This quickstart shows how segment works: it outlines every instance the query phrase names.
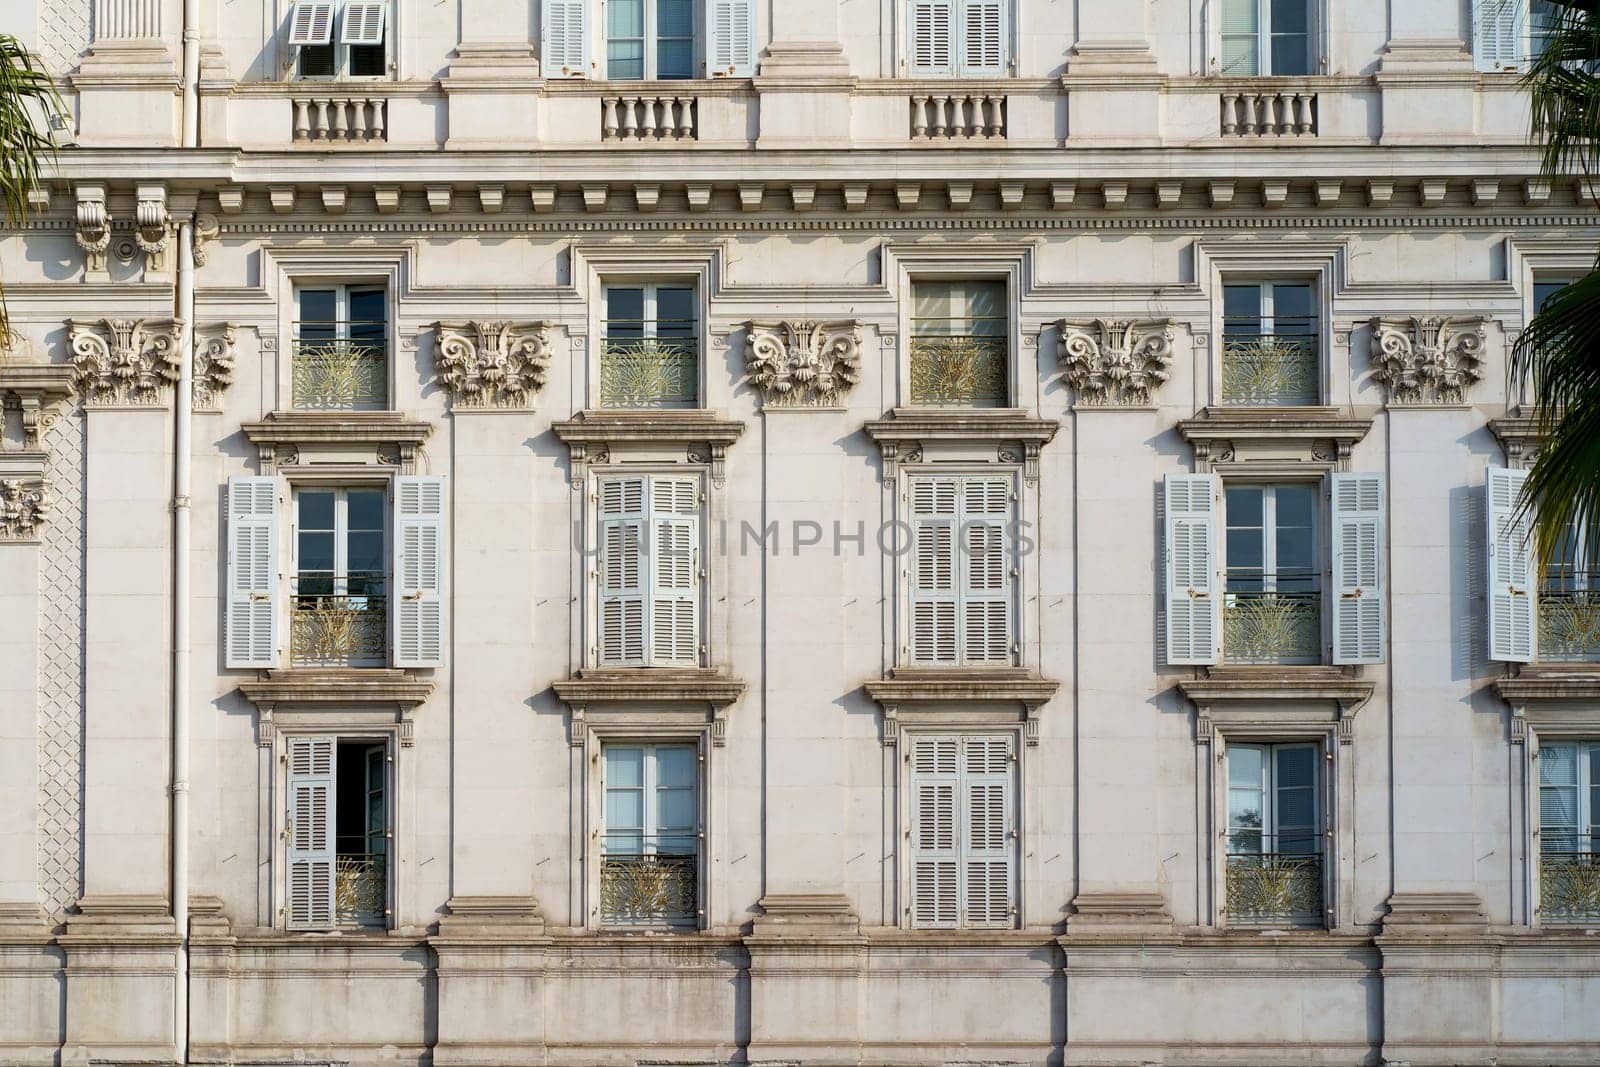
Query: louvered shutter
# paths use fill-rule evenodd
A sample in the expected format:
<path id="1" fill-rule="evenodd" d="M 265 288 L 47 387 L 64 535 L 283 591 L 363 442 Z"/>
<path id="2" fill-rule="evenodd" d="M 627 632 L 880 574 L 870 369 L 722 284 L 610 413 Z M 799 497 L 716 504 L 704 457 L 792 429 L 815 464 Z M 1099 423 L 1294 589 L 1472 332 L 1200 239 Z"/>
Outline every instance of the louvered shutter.
<path id="1" fill-rule="evenodd" d="M 962 739 L 961 809 L 963 820 L 961 850 L 963 924 L 970 927 L 1007 927 L 1013 924 L 1015 893 L 1013 814 L 1014 804 L 1013 735 L 969 735 Z"/>
<path id="2" fill-rule="evenodd" d="M 387 0 L 345 0 L 340 38 L 342 44 L 349 46 L 370 46 L 381 45 L 384 40 L 384 28 Z"/>
<path id="3" fill-rule="evenodd" d="M 650 502 L 650 544 L 649 661 L 654 666 L 698 666 L 698 622 L 700 595 L 699 483 L 697 479 L 654 476 L 648 482 Z"/>
<path id="4" fill-rule="evenodd" d="M 443 664 L 445 599 L 443 594 L 445 491 L 443 476 L 402 476 L 395 479 L 394 667 L 435 667 Z"/>
<path id="5" fill-rule="evenodd" d="M 333 738 L 289 738 L 288 743 L 288 800 L 287 900 L 286 923 L 290 929 L 330 928 L 335 923 L 335 870 L 336 866 L 334 761 L 336 744 Z"/>
<path id="6" fill-rule="evenodd" d="M 913 542 L 909 634 L 911 660 L 917 664 L 954 666 L 959 662 L 958 609 L 959 605 L 957 543 L 960 514 L 961 482 L 953 478 L 921 478 L 913 480 L 910 487 Z"/>
<path id="7" fill-rule="evenodd" d="M 1167 662 L 1176 665 L 1216 664 L 1221 605 L 1216 588 L 1217 492 L 1215 475 L 1167 475 L 1164 486 Z"/>
<path id="8" fill-rule="evenodd" d="M 708 0 L 706 13 L 708 70 L 709 76 L 747 77 L 754 73 L 755 17 L 753 0 Z"/>
<path id="9" fill-rule="evenodd" d="M 545 77 L 586 77 L 589 69 L 587 14 L 587 0 L 542 0 L 541 44 L 542 72 Z"/>
<path id="10" fill-rule="evenodd" d="M 1488 562 L 1489 655 L 1492 660 L 1529 663 L 1533 657 L 1536 590 L 1532 580 L 1535 568 L 1533 559 L 1530 514 L 1518 506 L 1528 472 L 1518 469 L 1490 468 L 1486 480 L 1486 499 Z"/>
<path id="11" fill-rule="evenodd" d="M 971 76 L 1000 76 L 1006 72 L 1006 31 L 1004 15 L 1007 0 L 965 0 L 962 12 L 962 47 L 963 53 L 962 73 Z"/>
<path id="12" fill-rule="evenodd" d="M 1523 32 L 1527 5 L 1531 0 L 1474 0 L 1473 9 L 1474 51 L 1475 66 L 1479 71 L 1490 72 L 1519 69 L 1523 58 Z"/>
<path id="13" fill-rule="evenodd" d="M 271 477 L 233 477 L 228 484 L 227 598 L 225 624 L 225 659 L 227 668 L 270 668 L 277 665 L 279 560 L 278 555 L 278 510 L 279 482 Z"/>
<path id="14" fill-rule="evenodd" d="M 1383 577 L 1384 478 L 1380 473 L 1335 473 L 1332 477 L 1333 598 L 1333 663 L 1338 664 L 1383 663 L 1385 638 L 1384 584 Z"/>
<path id="15" fill-rule="evenodd" d="M 910 44 L 910 63 L 912 76 L 947 75 L 954 69 L 954 14 L 955 0 L 911 0 L 908 15 L 908 36 Z"/>
<path id="16" fill-rule="evenodd" d="M 962 486 L 960 536 L 959 540 L 961 653 L 962 664 L 1011 663 L 1013 658 L 1011 617 L 1014 597 L 1012 567 L 1007 541 L 1007 527 L 1011 512 L 1012 485 L 1010 479 L 977 478 L 965 480 Z"/>
<path id="17" fill-rule="evenodd" d="M 304 0 L 294 5 L 290 15 L 290 26 L 288 42 L 290 46 L 315 46 L 331 44 L 334 19 L 334 3 L 330 0 Z"/>
<path id="18" fill-rule="evenodd" d="M 606 666 L 643 666 L 645 661 L 646 508 L 645 503 L 646 480 L 641 477 L 603 479 L 599 484 L 600 567 L 599 584 L 599 662 Z"/>
<path id="19" fill-rule="evenodd" d="M 913 740 L 910 785 L 912 826 L 911 887 L 911 914 L 914 927 L 953 928 L 959 924 L 960 874 L 958 842 L 959 738 L 952 736 L 918 736 Z"/>

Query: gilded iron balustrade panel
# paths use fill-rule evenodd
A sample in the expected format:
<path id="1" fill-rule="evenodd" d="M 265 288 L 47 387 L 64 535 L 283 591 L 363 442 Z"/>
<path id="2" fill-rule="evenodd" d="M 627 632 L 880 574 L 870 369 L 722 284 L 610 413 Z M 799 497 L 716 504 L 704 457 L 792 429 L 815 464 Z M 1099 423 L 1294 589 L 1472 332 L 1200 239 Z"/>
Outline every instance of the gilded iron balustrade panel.
<path id="1" fill-rule="evenodd" d="M 697 856 L 691 855 L 633 854 L 608 854 L 602 858 L 600 895 L 602 920 L 609 925 L 636 926 L 664 926 L 693 925 L 696 919 L 698 890 Z"/>
<path id="2" fill-rule="evenodd" d="M 911 402 L 915 405 L 941 406 L 1004 407 L 1009 399 L 1009 354 L 1006 339 L 990 336 L 953 335 L 914 337 L 910 349 Z"/>
<path id="3" fill-rule="evenodd" d="M 1539 657 L 1543 661 L 1586 662 L 1600 661 L 1600 591 L 1541 592 L 1538 603 Z"/>
<path id="4" fill-rule="evenodd" d="M 607 340 L 601 356 L 601 406 L 614 408 L 694 406 L 698 401 L 698 354 L 694 345 L 647 338 L 639 340 Z"/>
<path id="5" fill-rule="evenodd" d="M 1243 925 L 1317 925 L 1323 922 L 1323 880 L 1322 857 L 1314 853 L 1237 853 L 1228 855 L 1226 871 L 1226 914 L 1231 923 Z"/>
<path id="6" fill-rule="evenodd" d="M 1543 921 L 1550 923 L 1581 922 L 1592 923 L 1600 921 L 1600 853 L 1546 852 L 1540 857 L 1540 910 Z"/>
<path id="7" fill-rule="evenodd" d="M 1223 623 L 1223 651 L 1226 662 L 1237 664 L 1304 664 L 1320 662 L 1322 654 L 1321 595 L 1317 592 L 1259 592 L 1229 592 L 1224 600 Z"/>
<path id="8" fill-rule="evenodd" d="M 1222 364 L 1222 399 L 1225 404 L 1264 406 L 1299 406 L 1314 405 L 1319 401 L 1317 345 L 1310 337 L 1230 333 L 1224 336 Z"/>
<path id="9" fill-rule="evenodd" d="M 292 396 L 295 408 L 305 410 L 382 410 L 387 408 L 387 356 L 383 346 L 371 341 L 337 340 L 301 340 L 294 343 Z"/>
<path id="10" fill-rule="evenodd" d="M 362 666 L 384 663 L 387 652 L 387 615 L 385 598 L 371 595 L 339 595 L 317 596 L 298 594 L 295 599 L 291 620 L 291 662 L 296 666 Z"/>
<path id="11" fill-rule="evenodd" d="M 335 920 L 341 925 L 379 926 L 384 924 L 386 901 L 386 857 L 381 853 L 358 853 L 338 855 L 335 872 Z"/>

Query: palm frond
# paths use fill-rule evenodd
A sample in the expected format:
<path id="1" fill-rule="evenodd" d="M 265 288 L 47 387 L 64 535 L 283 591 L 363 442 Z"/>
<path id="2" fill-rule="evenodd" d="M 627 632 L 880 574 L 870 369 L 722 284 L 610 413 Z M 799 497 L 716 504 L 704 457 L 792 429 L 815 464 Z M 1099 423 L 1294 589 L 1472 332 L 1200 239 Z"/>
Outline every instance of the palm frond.
<path id="1" fill-rule="evenodd" d="M 15 227 L 25 223 L 28 213 L 28 193 L 40 185 L 42 167 L 45 160 L 54 158 L 55 146 L 49 131 L 49 117 L 63 110 L 53 79 L 30 52 L 13 36 L 0 34 L 0 204 L 7 226 Z M 0 346 L 10 342 L 10 324 L 0 288 Z"/>
<path id="2" fill-rule="evenodd" d="M 1541 29 L 1542 47 L 1530 63 L 1522 82 L 1529 91 L 1534 139 L 1541 140 L 1541 169 L 1547 177 L 1600 173 L 1600 78 L 1595 77 L 1600 60 L 1600 18 L 1595 17 L 1593 1 L 1556 0 L 1554 14 Z"/>

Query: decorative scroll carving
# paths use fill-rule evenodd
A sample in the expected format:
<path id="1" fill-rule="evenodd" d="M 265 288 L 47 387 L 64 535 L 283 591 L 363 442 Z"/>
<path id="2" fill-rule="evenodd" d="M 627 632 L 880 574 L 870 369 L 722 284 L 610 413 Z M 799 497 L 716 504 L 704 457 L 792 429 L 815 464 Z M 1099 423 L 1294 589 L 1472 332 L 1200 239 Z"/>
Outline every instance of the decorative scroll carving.
<path id="1" fill-rule="evenodd" d="M 22 435 L 22 451 L 36 452 L 42 449 L 42 434 L 53 426 L 59 413 L 60 404 L 71 395 L 72 368 L 59 364 L 11 362 L 0 352 L 0 425 L 4 425 L 7 411 L 16 411 Z"/>
<path id="2" fill-rule="evenodd" d="M 1098 319 L 1082 321 L 1059 320 L 1056 324 L 1060 341 L 1060 358 L 1067 381 L 1076 391 L 1079 404 L 1149 406 L 1156 390 L 1168 379 L 1174 335 L 1170 318 L 1131 321 Z"/>
<path id="3" fill-rule="evenodd" d="M 111 217 L 107 211 L 104 186 L 78 186 L 75 191 L 77 200 L 75 238 L 77 245 L 85 252 L 87 273 L 91 275 L 104 274 L 107 270 L 106 257 L 111 241 Z"/>
<path id="4" fill-rule="evenodd" d="M 195 407 L 214 409 L 220 396 L 232 383 L 236 329 L 230 322 L 200 329 L 196 334 L 193 370 L 193 392 Z"/>
<path id="5" fill-rule="evenodd" d="M 216 215 L 208 212 L 202 212 L 195 215 L 193 242 L 193 259 L 196 267 L 204 267 L 207 262 L 206 245 L 218 239 L 220 235 L 220 221 Z"/>
<path id="6" fill-rule="evenodd" d="M 178 378 L 177 324 L 170 320 L 159 321 L 106 319 L 97 321 L 75 320 L 69 321 L 74 387 L 87 406 L 124 404 L 145 405 L 161 403 L 167 389 Z"/>
<path id="7" fill-rule="evenodd" d="M 8 479 L 0 480 L 0 540 L 34 540 L 38 538 L 40 528 L 49 515 L 48 489 L 42 479 Z"/>
<path id="8" fill-rule="evenodd" d="M 531 406 L 534 395 L 544 386 L 549 358 L 549 321 L 522 323 L 473 321 L 436 323 L 435 369 L 438 382 L 450 392 L 453 404 L 465 407 L 525 408 Z"/>
<path id="9" fill-rule="evenodd" d="M 168 269 L 172 230 L 170 215 L 168 211 L 165 187 L 160 185 L 138 186 L 135 213 L 135 240 L 146 257 L 146 269 L 152 273 L 165 274 Z"/>
<path id="10" fill-rule="evenodd" d="M 1387 386 L 1392 405 L 1461 404 L 1470 386 L 1482 377 L 1480 364 L 1485 343 L 1485 318 L 1478 316 L 1452 316 L 1446 317 L 1374 318 L 1372 359 L 1375 379 Z"/>
<path id="11" fill-rule="evenodd" d="M 830 322 L 792 321 L 768 322 L 751 321 L 746 324 L 748 347 L 746 366 L 750 379 L 761 392 L 765 405 L 796 407 L 822 407 L 838 405 L 843 397 L 859 380 L 861 357 L 860 321 L 850 320 Z"/>

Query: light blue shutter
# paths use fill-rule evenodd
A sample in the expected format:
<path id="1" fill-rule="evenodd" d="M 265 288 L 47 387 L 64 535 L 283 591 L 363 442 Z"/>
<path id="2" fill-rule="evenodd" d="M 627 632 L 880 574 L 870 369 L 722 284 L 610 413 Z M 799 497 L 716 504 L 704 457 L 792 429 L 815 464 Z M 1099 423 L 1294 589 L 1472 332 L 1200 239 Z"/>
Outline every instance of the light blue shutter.
<path id="1" fill-rule="evenodd" d="M 907 17 L 907 27 L 910 74 L 914 77 L 940 76 L 952 73 L 955 66 L 955 0 L 910 0 Z"/>
<path id="2" fill-rule="evenodd" d="M 647 573 L 645 555 L 647 528 L 645 497 L 647 481 L 641 477 L 603 479 L 599 484 L 600 573 L 599 578 L 599 663 L 604 666 L 642 666 L 645 662 L 645 614 Z"/>
<path id="3" fill-rule="evenodd" d="M 400 476 L 395 479 L 395 526 L 394 607 L 394 667 L 436 667 L 442 665 L 445 622 L 444 574 L 445 498 L 444 476 Z"/>
<path id="4" fill-rule="evenodd" d="M 962 73 L 967 76 L 984 77 L 1002 76 L 1006 73 L 1007 29 L 1005 23 L 1005 9 L 1009 0 L 965 0 L 962 9 Z"/>
<path id="5" fill-rule="evenodd" d="M 331 43 L 334 19 L 334 3 L 330 0 L 302 0 L 295 4 L 291 12 L 288 45 L 297 47 L 326 45 Z"/>
<path id="6" fill-rule="evenodd" d="M 961 484 L 956 478 L 918 478 L 911 481 L 911 523 L 914 542 L 910 594 L 909 644 L 911 662 L 923 665 L 953 666 L 959 663 L 958 609 L 959 605 L 957 547 Z"/>
<path id="7" fill-rule="evenodd" d="M 373 46 L 383 44 L 387 0 L 345 0 L 341 33 L 341 43 L 347 46 Z"/>
<path id="8" fill-rule="evenodd" d="M 1174 665 L 1213 664 L 1217 661 L 1221 600 L 1215 588 L 1217 524 L 1216 479 L 1212 474 L 1167 476 L 1164 481 L 1167 662 Z"/>
<path id="9" fill-rule="evenodd" d="M 962 738 L 961 808 L 963 819 L 961 847 L 962 917 L 967 927 L 1004 928 L 1014 924 L 1016 889 L 1015 855 L 1017 842 L 1014 831 L 1015 735 L 970 735 Z"/>
<path id="10" fill-rule="evenodd" d="M 1474 54 L 1475 66 L 1479 71 L 1490 72 L 1520 69 L 1523 57 L 1523 38 L 1528 0 L 1474 0 L 1473 9 Z"/>
<path id="11" fill-rule="evenodd" d="M 228 507 L 227 596 L 225 622 L 225 661 L 227 668 L 271 668 L 277 665 L 279 603 L 278 514 L 279 482 L 272 477 L 233 477 L 228 482 Z"/>
<path id="12" fill-rule="evenodd" d="M 1333 613 L 1333 663 L 1338 664 L 1373 664 L 1383 662 L 1386 631 L 1383 548 L 1384 538 L 1384 478 L 1377 473 L 1336 473 L 1332 475 Z"/>
<path id="13" fill-rule="evenodd" d="M 590 67 L 587 14 L 588 0 L 541 0 L 541 72 L 546 77 L 587 77 Z"/>
<path id="14" fill-rule="evenodd" d="M 923 928 L 954 928 L 959 924 L 960 876 L 958 838 L 959 739 L 954 736 L 916 736 L 912 741 L 910 788 L 911 798 L 911 924 Z"/>
<path id="15" fill-rule="evenodd" d="M 1512 662 L 1530 662 L 1533 656 L 1536 589 L 1532 579 L 1536 567 L 1533 560 L 1530 514 L 1519 506 L 1527 472 L 1519 469 L 1490 468 L 1486 477 L 1486 512 L 1488 523 L 1488 610 L 1489 654 L 1491 659 Z"/>
<path id="16" fill-rule="evenodd" d="M 1012 481 L 1008 478 L 972 478 L 963 482 L 960 555 L 961 569 L 961 593 L 962 663 L 967 664 L 1011 664 L 1014 660 L 1012 616 L 1014 599 L 1013 566 L 1007 543 L 1007 528 L 1012 512 Z"/>
<path id="17" fill-rule="evenodd" d="M 288 771 L 289 826 L 287 855 L 286 924 L 291 929 L 325 929 L 334 926 L 336 866 L 334 764 L 335 740 L 330 737 L 288 739 L 287 747 Z"/>
<path id="18" fill-rule="evenodd" d="M 753 0 L 708 0 L 706 11 L 708 74 L 713 77 L 748 77 L 754 73 L 755 36 L 755 13 Z"/>
<path id="19" fill-rule="evenodd" d="M 650 664 L 657 666 L 699 666 L 699 609 L 701 598 L 699 517 L 699 483 L 697 479 L 654 476 L 647 482 L 650 499 L 650 598 L 648 618 Z"/>

